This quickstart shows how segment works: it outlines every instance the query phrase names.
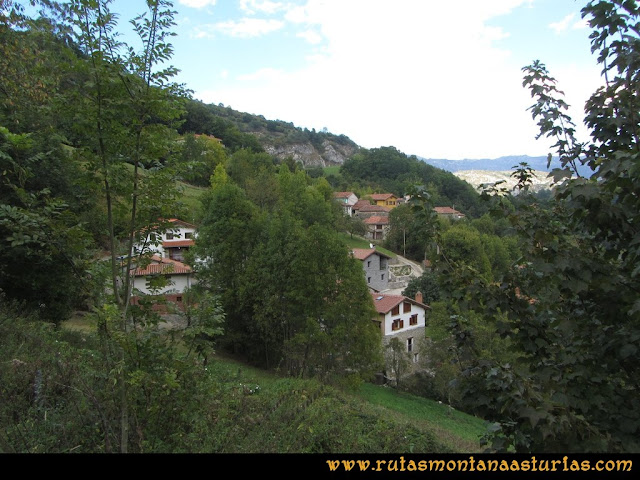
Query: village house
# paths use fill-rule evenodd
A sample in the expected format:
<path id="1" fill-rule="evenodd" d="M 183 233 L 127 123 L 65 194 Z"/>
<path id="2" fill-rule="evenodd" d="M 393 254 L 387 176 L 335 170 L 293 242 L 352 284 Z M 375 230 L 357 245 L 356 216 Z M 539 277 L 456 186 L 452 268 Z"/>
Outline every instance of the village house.
<path id="1" fill-rule="evenodd" d="M 139 303 L 140 296 L 145 295 L 162 295 L 166 301 L 176 304 L 179 308 L 183 306 L 183 293 L 197 283 L 192 270 L 190 266 L 178 261 L 157 255 L 153 255 L 148 265 L 136 267 L 133 273 L 133 293 L 131 303 L 135 305 Z"/>
<path id="2" fill-rule="evenodd" d="M 387 208 L 391 209 L 395 208 L 398 204 L 398 197 L 390 193 L 376 193 L 369 196 L 375 205 L 387 207 Z"/>
<path id="3" fill-rule="evenodd" d="M 151 256 L 135 266 L 132 276 L 132 304 L 138 304 L 141 295 L 161 295 L 169 302 L 182 306 L 182 294 L 189 288 L 197 282 L 191 267 L 185 263 L 185 254 L 195 243 L 196 233 L 196 226 L 176 218 L 162 220 L 162 226 L 166 229 L 150 229 L 134 247 L 133 254 L 137 255 L 142 254 Z"/>
<path id="4" fill-rule="evenodd" d="M 367 203 L 365 204 L 357 205 L 353 207 L 354 215 L 364 220 L 370 217 L 375 216 L 389 216 L 390 208 L 388 207 Z"/>
<path id="5" fill-rule="evenodd" d="M 389 216 L 372 216 L 365 219 L 364 222 L 367 226 L 366 238 L 369 238 L 373 240 L 384 240 L 385 237 L 389 229 Z"/>
<path id="6" fill-rule="evenodd" d="M 421 354 L 420 350 L 424 343 L 427 313 L 430 307 L 423 303 L 422 293 L 417 293 L 415 299 L 401 295 L 390 295 L 382 293 L 371 292 L 372 299 L 378 316 L 374 320 L 379 326 L 382 336 L 383 345 L 387 345 L 393 338 L 397 338 L 406 349 L 407 354 L 413 364 L 417 364 Z"/>
<path id="7" fill-rule="evenodd" d="M 353 207 L 358 201 L 358 197 L 352 192 L 334 192 L 334 198 L 342 205 L 345 215 L 352 216 L 353 214 Z"/>
<path id="8" fill-rule="evenodd" d="M 379 292 L 388 288 L 389 280 L 389 262 L 392 258 L 378 251 L 374 248 L 365 249 L 355 248 L 352 251 L 353 256 L 362 262 L 366 281 L 369 288 Z"/>
<path id="9" fill-rule="evenodd" d="M 457 220 L 461 219 L 465 217 L 465 215 L 451 207 L 434 207 L 434 211 L 440 216 L 453 219 L 453 220 Z"/>
<path id="10" fill-rule="evenodd" d="M 162 231 L 152 231 L 145 236 L 134 248 L 134 254 L 145 253 L 151 253 L 159 255 L 161 257 L 184 262 L 185 258 L 185 254 L 193 244 L 197 234 L 195 225 L 183 221 L 175 218 L 172 218 L 165 221 L 169 227 Z"/>

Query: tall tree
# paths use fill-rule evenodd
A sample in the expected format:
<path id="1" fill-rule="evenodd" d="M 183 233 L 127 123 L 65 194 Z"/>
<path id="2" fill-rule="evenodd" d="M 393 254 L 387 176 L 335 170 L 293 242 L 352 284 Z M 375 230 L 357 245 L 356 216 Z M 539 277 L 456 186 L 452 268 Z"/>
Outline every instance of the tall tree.
<path id="1" fill-rule="evenodd" d="M 640 246 L 638 242 L 640 177 L 638 170 L 640 155 L 639 128 L 640 48 L 638 26 L 640 11 L 636 1 L 590 1 L 581 12 L 592 28 L 592 50 L 603 67 L 604 83 L 587 101 L 585 123 L 591 129 L 592 142 L 579 142 L 560 90 L 541 61 L 524 68 L 524 81 L 536 102 L 530 109 L 540 128 L 540 134 L 556 139 L 555 147 L 563 167 L 553 172 L 557 184 L 551 209 L 542 209 L 537 204 L 521 205 L 514 211 L 502 196 L 494 197 L 496 213 L 503 214 L 520 234 L 523 245 L 523 260 L 498 283 L 491 283 L 462 269 L 449 271 L 450 290 L 455 292 L 460 304 L 473 309 L 495 324 L 519 355 L 517 362 L 503 364 L 480 360 L 465 371 L 475 379 L 467 393 L 477 399 L 488 417 L 494 421 L 489 438 L 494 449 L 527 451 L 638 451 L 640 435 L 639 362 L 640 316 Z M 523 190 L 528 189 L 530 172 L 526 165 L 514 172 Z M 581 177 L 576 167 L 583 163 L 594 169 L 591 178 Z M 473 338 L 472 333 L 458 339 L 466 343 Z"/>

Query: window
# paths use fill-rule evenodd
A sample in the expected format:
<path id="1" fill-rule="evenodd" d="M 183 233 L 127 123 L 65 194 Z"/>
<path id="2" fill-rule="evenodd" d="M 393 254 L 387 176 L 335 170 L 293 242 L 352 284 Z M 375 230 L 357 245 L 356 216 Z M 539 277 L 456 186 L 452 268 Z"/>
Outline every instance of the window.
<path id="1" fill-rule="evenodd" d="M 407 302 L 404 302 L 403 307 L 403 313 L 407 313 L 411 312 L 411 304 Z"/>
<path id="2" fill-rule="evenodd" d="M 371 265 L 371 261 L 368 261 L 367 264 L 368 269 Z"/>
<path id="3" fill-rule="evenodd" d="M 181 296 L 177 296 L 176 298 L 176 302 L 182 303 L 181 302 L 183 301 L 183 297 Z"/>
<path id="4" fill-rule="evenodd" d="M 413 337 L 411 337 L 407 339 L 407 350 L 408 352 L 412 352 L 413 348 Z"/>
<path id="5" fill-rule="evenodd" d="M 173 232 L 167 232 L 166 235 L 166 239 L 169 240 L 173 240 L 174 236 Z"/>
<path id="6" fill-rule="evenodd" d="M 371 282 L 371 277 L 367 277 L 367 283 L 370 284 Z"/>
<path id="7" fill-rule="evenodd" d="M 417 325 L 418 323 L 418 316 L 419 315 L 415 314 L 410 317 L 410 325 Z"/>
<path id="8" fill-rule="evenodd" d="M 384 276 L 386 275 L 382 274 L 381 276 L 381 280 L 384 281 Z"/>
<path id="9" fill-rule="evenodd" d="M 191 239 L 192 237 L 192 232 L 185 232 L 185 239 Z"/>
<path id="10" fill-rule="evenodd" d="M 403 328 L 404 327 L 404 323 L 403 320 L 397 319 L 392 322 L 392 331 L 398 330 Z"/>
<path id="11" fill-rule="evenodd" d="M 399 315 L 400 311 L 400 309 L 399 305 L 396 305 L 392 310 L 392 315 Z"/>
<path id="12" fill-rule="evenodd" d="M 415 353 L 413 357 L 413 361 L 414 363 L 418 363 L 419 359 L 419 354 L 417 353 Z"/>

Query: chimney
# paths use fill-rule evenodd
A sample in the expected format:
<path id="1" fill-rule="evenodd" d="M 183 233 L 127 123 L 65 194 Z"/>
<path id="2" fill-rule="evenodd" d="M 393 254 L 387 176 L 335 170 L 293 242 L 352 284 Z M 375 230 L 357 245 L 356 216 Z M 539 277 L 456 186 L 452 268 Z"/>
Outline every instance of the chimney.
<path id="1" fill-rule="evenodd" d="M 421 292 L 417 292 L 415 296 L 415 298 L 416 302 L 421 303 L 423 303 L 423 296 Z"/>

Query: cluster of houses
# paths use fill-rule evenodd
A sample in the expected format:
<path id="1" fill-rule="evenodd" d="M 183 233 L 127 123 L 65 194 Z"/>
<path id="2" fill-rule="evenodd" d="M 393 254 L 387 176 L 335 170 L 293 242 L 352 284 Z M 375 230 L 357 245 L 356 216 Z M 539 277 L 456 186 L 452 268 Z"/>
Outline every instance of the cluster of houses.
<path id="1" fill-rule="evenodd" d="M 334 192 L 334 199 L 339 202 L 343 208 L 345 215 L 362 219 L 367 227 L 366 238 L 376 241 L 382 241 L 388 232 L 390 224 L 389 221 L 389 214 L 393 208 L 408 201 L 408 197 L 398 197 L 390 193 L 377 193 L 368 195 L 360 199 L 352 192 Z M 452 207 L 435 207 L 434 210 L 438 215 L 456 220 L 464 218 L 464 214 L 456 210 Z"/>
<path id="2" fill-rule="evenodd" d="M 351 254 L 362 263 L 363 271 L 377 315 L 373 320 L 380 329 L 384 346 L 388 344 L 393 338 L 397 338 L 405 347 L 408 356 L 417 366 L 425 333 L 427 313 L 430 307 L 424 303 L 420 292 L 413 298 L 400 295 L 389 289 L 390 272 L 389 265 L 395 260 L 370 244 L 371 248 L 353 248 Z M 151 254 L 150 261 L 137 267 L 133 272 L 133 292 L 132 303 L 137 304 L 141 295 L 162 295 L 169 302 L 183 308 L 183 292 L 197 282 L 192 269 L 185 261 L 185 253 L 193 246 L 197 236 L 197 226 L 173 217 L 165 222 L 170 226 L 165 231 L 155 232 L 143 240 L 144 246 L 137 245 L 134 255 L 143 248 Z M 369 238 L 377 240 L 383 238 L 388 226 L 388 213 L 402 201 L 391 194 L 374 194 L 367 199 L 359 200 L 352 192 L 338 192 L 335 197 L 342 201 L 346 214 L 361 216 L 369 227 Z M 161 275 L 167 280 L 161 288 L 154 287 L 150 279 Z M 451 209 L 442 214 L 463 215 Z M 149 238 L 154 235 L 154 242 Z"/>

